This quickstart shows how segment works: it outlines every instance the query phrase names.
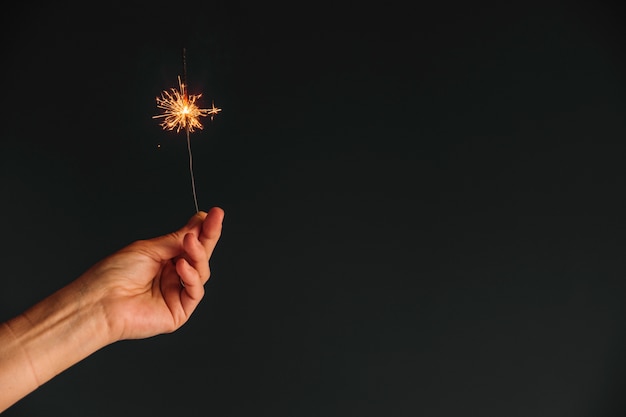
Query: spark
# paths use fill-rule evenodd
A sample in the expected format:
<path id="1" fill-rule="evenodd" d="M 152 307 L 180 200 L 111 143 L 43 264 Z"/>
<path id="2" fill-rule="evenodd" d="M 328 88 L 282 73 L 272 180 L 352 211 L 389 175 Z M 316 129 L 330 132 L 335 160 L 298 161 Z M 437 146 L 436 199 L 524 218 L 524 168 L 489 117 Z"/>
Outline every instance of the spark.
<path id="1" fill-rule="evenodd" d="M 179 89 L 172 88 L 168 91 L 163 91 L 160 97 L 156 97 L 157 108 L 162 109 L 164 113 L 152 117 L 154 118 L 164 118 L 160 125 L 165 130 L 176 130 L 177 133 L 185 129 L 188 133 L 192 132 L 196 129 L 204 129 L 198 118 L 211 115 L 211 119 L 223 109 L 215 107 L 213 102 L 211 109 L 201 109 L 195 103 L 203 94 L 189 95 L 187 91 L 187 87 L 178 76 Z"/>

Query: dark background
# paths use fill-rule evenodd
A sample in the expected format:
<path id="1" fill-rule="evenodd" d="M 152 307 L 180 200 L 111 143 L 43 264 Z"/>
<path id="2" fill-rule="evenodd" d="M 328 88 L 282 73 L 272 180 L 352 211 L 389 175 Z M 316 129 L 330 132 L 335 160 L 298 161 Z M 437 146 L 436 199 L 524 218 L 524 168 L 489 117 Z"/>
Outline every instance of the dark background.
<path id="1" fill-rule="evenodd" d="M 0 319 L 10 318 L 72 280 L 98 260 L 134 240 L 160 235 L 182 226 L 194 211 L 184 133 L 163 132 L 154 119 L 156 95 L 176 84 L 186 47 L 190 93 L 202 92 L 204 108 L 213 100 L 224 111 L 191 138 L 200 209 L 218 205 L 226 211 L 223 235 L 211 261 L 212 273 L 205 298 L 191 320 L 176 333 L 110 345 L 52 380 L 5 412 L 5 416 L 458 416 L 613 416 L 626 411 L 626 260 L 626 174 L 626 74 L 624 8 L 608 2 L 432 3 L 262 2 L 210 1 L 135 4 L 128 2 L 8 6 L 2 13 L 2 101 L 0 145 L 3 238 Z"/>

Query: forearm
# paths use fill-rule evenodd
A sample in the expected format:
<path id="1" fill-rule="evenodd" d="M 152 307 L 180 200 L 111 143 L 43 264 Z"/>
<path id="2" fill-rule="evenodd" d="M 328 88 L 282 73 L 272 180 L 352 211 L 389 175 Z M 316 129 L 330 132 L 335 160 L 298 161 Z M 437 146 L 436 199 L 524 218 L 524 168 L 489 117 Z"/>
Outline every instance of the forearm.
<path id="1" fill-rule="evenodd" d="M 97 297 L 82 290 L 79 282 L 74 282 L 40 302 L 22 314 L 2 324 L 0 329 L 0 412 L 4 410 L 61 372 L 113 341 L 110 335 L 105 313 Z"/>

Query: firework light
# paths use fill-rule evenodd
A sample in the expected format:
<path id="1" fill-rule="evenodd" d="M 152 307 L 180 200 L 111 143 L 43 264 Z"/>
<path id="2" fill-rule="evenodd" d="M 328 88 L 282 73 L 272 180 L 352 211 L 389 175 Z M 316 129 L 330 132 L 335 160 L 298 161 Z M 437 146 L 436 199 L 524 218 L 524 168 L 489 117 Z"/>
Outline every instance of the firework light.
<path id="1" fill-rule="evenodd" d="M 196 129 L 202 129 L 203 127 L 199 120 L 200 116 L 206 116 L 211 115 L 211 119 L 223 109 L 216 108 L 213 103 L 211 109 L 201 109 L 195 104 L 196 100 L 202 96 L 201 94 L 193 95 L 188 94 L 186 86 L 178 76 L 179 90 L 173 88 L 168 91 L 163 91 L 161 97 L 156 97 L 157 107 L 165 111 L 161 114 L 153 116 L 153 118 L 164 118 L 160 124 L 164 130 L 176 130 L 177 133 L 184 129 L 192 132 Z"/>
<path id="2" fill-rule="evenodd" d="M 201 109 L 195 104 L 197 99 L 201 98 L 201 94 L 193 95 L 188 94 L 186 82 L 186 68 L 185 51 L 183 48 L 183 81 L 179 75 L 178 79 L 179 89 L 172 88 L 168 91 L 163 91 L 160 97 L 156 97 L 157 108 L 163 110 L 162 114 L 153 116 L 153 118 L 162 118 L 160 125 L 164 130 L 176 130 L 177 133 L 182 130 L 186 131 L 187 144 L 189 157 L 189 166 L 194 200 L 196 212 L 199 211 L 195 186 L 195 181 L 193 171 L 193 161 L 190 142 L 190 133 L 197 129 L 204 129 L 198 118 L 211 115 L 211 121 L 215 115 L 223 109 L 215 107 L 213 102 L 210 109 Z"/>

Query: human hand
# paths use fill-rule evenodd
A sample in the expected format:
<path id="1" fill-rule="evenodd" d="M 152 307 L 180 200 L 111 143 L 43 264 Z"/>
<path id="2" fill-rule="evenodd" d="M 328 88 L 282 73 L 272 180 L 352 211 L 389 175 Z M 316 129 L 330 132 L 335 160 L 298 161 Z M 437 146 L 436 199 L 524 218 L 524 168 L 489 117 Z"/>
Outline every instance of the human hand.
<path id="1" fill-rule="evenodd" d="M 174 331 L 183 325 L 190 317 L 204 295 L 204 285 L 210 277 L 209 259 L 220 237 L 224 213 L 222 209 L 216 207 L 211 209 L 208 213 L 200 212 L 194 215 L 185 226 L 177 231 L 155 238 L 137 241 L 118 251 L 99 262 L 82 275 L 77 281 L 81 288 L 81 292 L 97 293 L 100 305 L 104 311 L 112 341 L 118 340 L 143 338 Z"/>
<path id="2" fill-rule="evenodd" d="M 174 331 L 186 322 L 204 295 L 204 286 L 210 275 L 208 262 L 221 234 L 224 211 L 214 207 L 208 213 L 200 212 L 193 216 L 185 226 L 175 232 L 152 239 L 136 241 L 99 262 L 69 284 L 47 297 L 16 317 L 0 324 L 0 413 L 21 398 L 58 374 L 103 347 L 118 340 L 143 338 Z"/>
<path id="3" fill-rule="evenodd" d="M 222 231 L 223 210 L 215 207 L 207 213 L 201 212 L 193 216 L 186 225 L 175 232 L 152 239 L 136 241 L 99 262 L 78 278 L 17 316 L 0 324 L 0 413 L 17 401 L 66 369 L 103 347 L 118 340 L 143 338 L 174 331 L 186 322 L 204 295 L 204 285 L 210 277 L 209 260 Z"/>

